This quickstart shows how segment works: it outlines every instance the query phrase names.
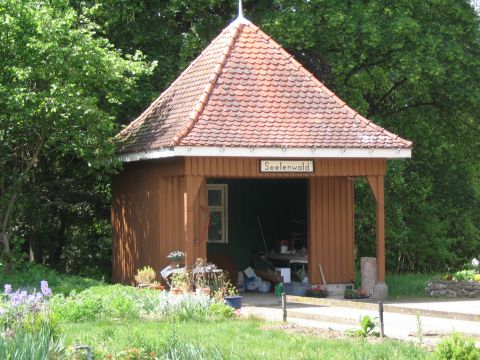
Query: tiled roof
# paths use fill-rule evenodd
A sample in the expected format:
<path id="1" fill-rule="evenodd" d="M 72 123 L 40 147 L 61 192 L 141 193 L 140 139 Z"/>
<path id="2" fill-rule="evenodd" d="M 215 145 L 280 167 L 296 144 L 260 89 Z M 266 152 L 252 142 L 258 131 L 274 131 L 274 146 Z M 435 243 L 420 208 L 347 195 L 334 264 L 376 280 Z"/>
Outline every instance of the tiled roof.
<path id="1" fill-rule="evenodd" d="M 160 97 L 156 99 L 144 113 L 116 136 L 119 152 L 124 154 L 176 146 L 263 147 L 287 147 L 405 149 L 411 148 L 412 144 L 365 119 L 329 90 L 279 45 L 255 25 L 247 21 L 235 21 L 218 36 Z"/>

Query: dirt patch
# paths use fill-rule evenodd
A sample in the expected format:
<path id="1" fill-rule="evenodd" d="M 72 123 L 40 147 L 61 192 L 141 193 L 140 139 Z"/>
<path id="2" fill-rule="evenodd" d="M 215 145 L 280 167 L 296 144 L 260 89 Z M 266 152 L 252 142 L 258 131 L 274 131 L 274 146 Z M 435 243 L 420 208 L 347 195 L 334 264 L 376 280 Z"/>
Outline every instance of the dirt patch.
<path id="1" fill-rule="evenodd" d="M 385 341 L 382 338 L 373 336 L 364 337 L 358 337 L 346 335 L 345 333 L 331 328 L 320 328 L 306 327 L 294 324 L 289 323 L 287 324 L 274 324 L 264 325 L 259 328 L 265 330 L 281 330 L 286 332 L 295 334 L 315 336 L 328 339 L 333 339 L 337 340 L 346 339 L 352 340 L 353 339 L 364 339 L 369 342 L 374 343 Z"/>

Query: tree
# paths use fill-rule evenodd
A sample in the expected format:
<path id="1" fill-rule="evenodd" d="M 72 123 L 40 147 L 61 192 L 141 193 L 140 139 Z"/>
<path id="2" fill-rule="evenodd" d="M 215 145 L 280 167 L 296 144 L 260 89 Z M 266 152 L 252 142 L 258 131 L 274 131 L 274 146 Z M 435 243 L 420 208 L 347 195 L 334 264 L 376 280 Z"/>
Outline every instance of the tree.
<path id="1" fill-rule="evenodd" d="M 110 139 L 116 131 L 114 120 L 119 104 L 135 94 L 135 84 L 138 78 L 150 72 L 152 66 L 145 63 L 140 53 L 123 57 L 106 39 L 96 36 L 96 26 L 85 18 L 81 17 L 63 0 L 4 0 L 0 4 L 0 103 L 3 107 L 0 116 L 0 235 L 5 254 L 10 254 L 11 246 L 9 235 L 16 226 L 11 220 L 18 215 L 15 211 L 25 196 L 32 195 L 27 186 L 30 179 L 42 170 L 40 160 L 45 157 L 51 165 L 55 159 L 86 164 L 84 174 L 114 167 L 114 147 Z"/>
<path id="2" fill-rule="evenodd" d="M 390 162 L 386 184 L 388 265 L 390 270 L 403 271 L 433 270 L 457 265 L 480 252 L 480 212 L 479 177 L 480 93 L 480 45 L 479 18 L 469 0 L 388 1 L 280 0 L 245 1 L 245 14 L 280 43 L 330 88 L 361 113 L 399 135 L 414 141 L 414 151 L 412 160 Z M 157 93 L 164 89 L 178 74 L 236 14 L 236 2 L 182 0 L 168 2 L 157 0 L 119 1 L 84 1 L 79 2 L 84 13 L 102 26 L 102 34 L 125 51 L 135 48 L 141 48 L 148 58 L 161 60 L 161 65 L 147 88 Z M 358 255 L 374 253 L 374 208 L 369 187 L 360 180 L 356 186 Z M 139 110 L 148 104 L 147 98 Z"/>

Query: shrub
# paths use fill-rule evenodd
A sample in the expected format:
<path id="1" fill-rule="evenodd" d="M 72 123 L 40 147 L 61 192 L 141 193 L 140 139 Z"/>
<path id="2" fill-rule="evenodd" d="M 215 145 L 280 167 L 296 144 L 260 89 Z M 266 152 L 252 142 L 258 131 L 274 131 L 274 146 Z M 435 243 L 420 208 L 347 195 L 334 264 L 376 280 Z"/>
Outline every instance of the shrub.
<path id="1" fill-rule="evenodd" d="M 460 334 L 454 333 L 449 337 L 441 341 L 438 345 L 435 354 L 435 358 L 439 360 L 478 360 L 480 357 L 480 352 L 475 346 L 474 340 L 466 338 Z"/>
<path id="2" fill-rule="evenodd" d="M 211 304 L 211 305 L 209 309 L 209 316 L 215 319 L 222 319 L 231 318 L 233 317 L 235 313 L 235 309 L 232 307 L 225 304 L 216 302 L 216 303 Z"/>
<path id="3" fill-rule="evenodd" d="M 461 281 L 469 281 L 473 280 L 476 274 L 477 273 L 473 270 L 463 270 L 456 272 L 453 277 L 454 280 Z"/>
<path id="4" fill-rule="evenodd" d="M 141 289 L 129 286 L 118 285 L 94 286 L 77 294 L 73 293 L 67 297 L 61 295 L 55 296 L 52 300 L 52 309 L 61 321 L 80 321 L 107 318 L 137 318 L 143 313 L 149 313 L 155 310 L 158 302 L 158 291 L 147 289 Z"/>
<path id="5" fill-rule="evenodd" d="M 149 266 L 146 266 L 141 269 L 137 269 L 137 275 L 135 276 L 135 280 L 139 285 L 142 284 L 151 284 L 155 281 L 156 273 L 153 268 Z"/>

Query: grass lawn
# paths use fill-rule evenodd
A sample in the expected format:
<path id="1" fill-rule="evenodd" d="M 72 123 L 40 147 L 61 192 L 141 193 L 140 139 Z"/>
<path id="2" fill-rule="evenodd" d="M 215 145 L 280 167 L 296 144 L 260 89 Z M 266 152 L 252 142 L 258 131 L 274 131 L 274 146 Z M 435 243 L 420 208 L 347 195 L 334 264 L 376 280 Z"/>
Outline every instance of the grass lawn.
<path id="1" fill-rule="evenodd" d="M 67 337 L 66 341 L 70 344 L 86 344 L 94 347 L 97 357 L 101 352 L 104 356 L 110 353 L 116 355 L 124 349 L 141 348 L 149 352 L 159 352 L 170 344 L 186 343 L 222 354 L 220 358 L 231 359 L 375 359 L 425 359 L 430 357 L 429 353 L 423 349 L 403 342 L 389 340 L 372 343 L 362 339 L 350 339 L 338 340 L 324 339 L 316 336 L 287 333 L 281 330 L 267 330 L 262 328 L 266 324 L 255 319 L 240 320 L 168 322 L 138 320 L 128 321 L 97 321 L 62 325 L 63 330 Z"/>
<path id="2" fill-rule="evenodd" d="M 394 275 L 387 275 L 386 280 L 389 290 L 389 295 L 390 299 L 413 298 L 422 298 L 426 297 L 425 290 L 426 283 L 431 279 L 441 277 L 437 274 L 396 274 Z"/>

